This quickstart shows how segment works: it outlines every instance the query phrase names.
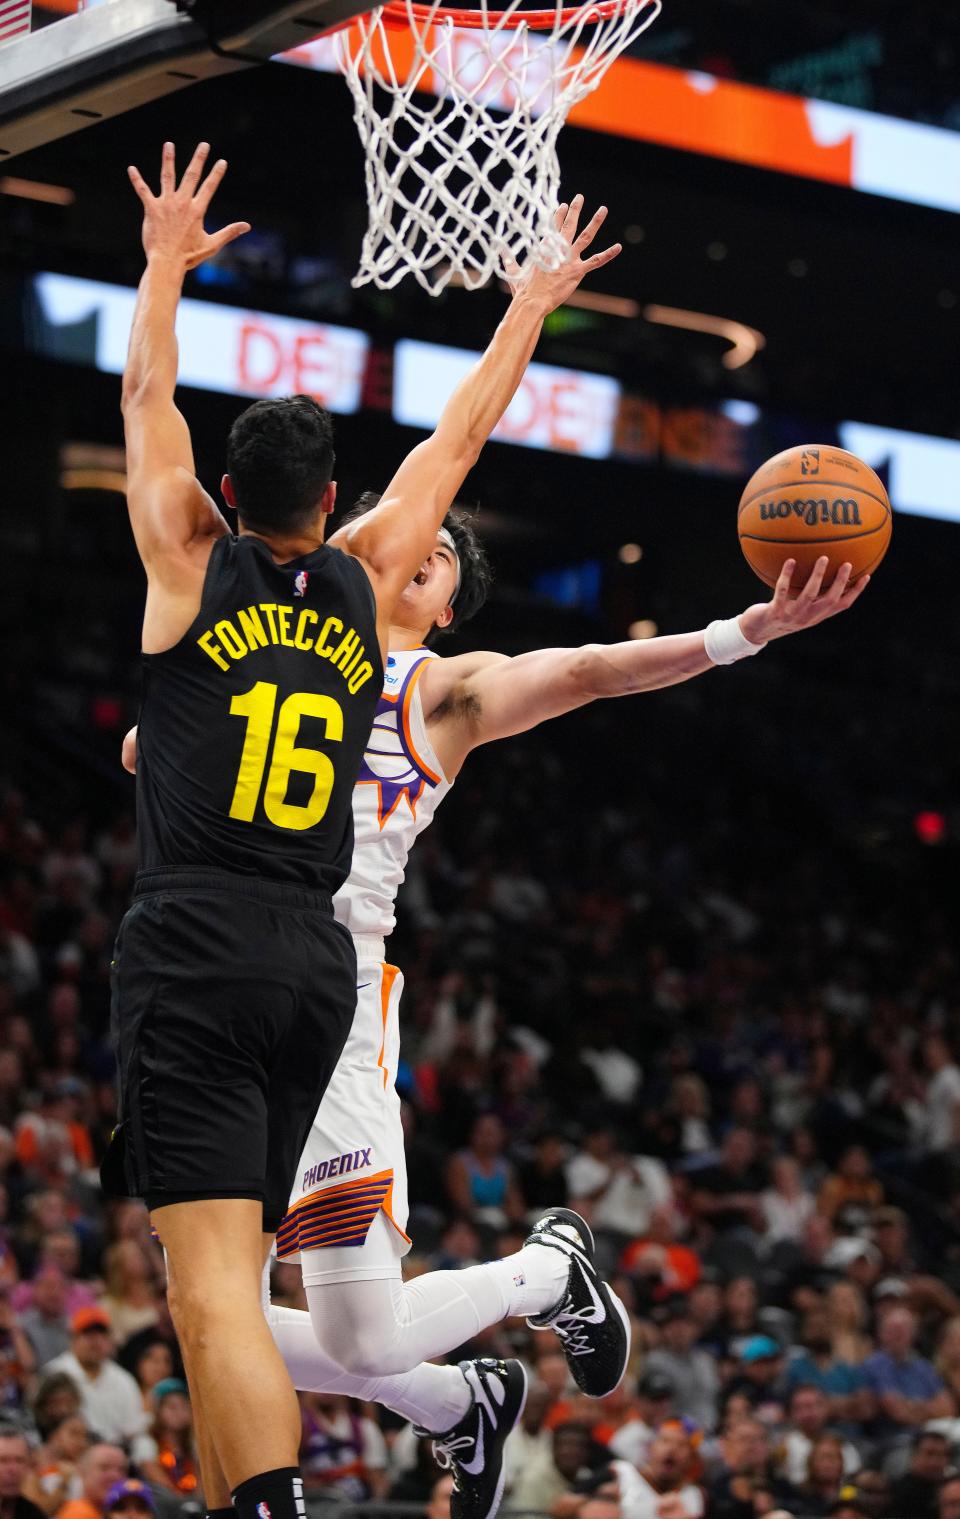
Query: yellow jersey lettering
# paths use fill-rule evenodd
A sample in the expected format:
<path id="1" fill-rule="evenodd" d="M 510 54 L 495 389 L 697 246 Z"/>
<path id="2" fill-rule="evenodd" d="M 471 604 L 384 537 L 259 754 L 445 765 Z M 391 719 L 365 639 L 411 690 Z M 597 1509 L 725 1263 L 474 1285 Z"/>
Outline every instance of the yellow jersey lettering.
<path id="1" fill-rule="evenodd" d="M 213 634 L 211 630 L 206 630 L 197 640 L 198 644 L 218 666 L 223 671 L 229 671 L 229 665 L 223 657 L 220 647 L 213 642 Z"/>
<path id="2" fill-rule="evenodd" d="M 316 640 L 315 649 L 317 656 L 324 658 L 330 658 L 333 651 L 331 647 L 327 644 L 327 640 L 333 630 L 343 632 L 343 625 L 340 619 L 332 615 L 326 619 Z"/>
<path id="3" fill-rule="evenodd" d="M 277 604 L 260 603 L 260 608 L 266 616 L 270 627 L 270 640 L 274 644 L 279 642 L 278 634 L 274 614 L 277 609 Z"/>
<path id="4" fill-rule="evenodd" d="M 278 620 L 280 625 L 280 643 L 288 647 L 295 647 L 294 642 L 290 635 L 289 624 L 294 609 L 290 606 L 278 606 L 277 611 Z"/>
<path id="5" fill-rule="evenodd" d="M 240 609 L 237 614 L 238 620 L 249 651 L 254 652 L 256 648 L 267 646 L 268 638 L 256 607 L 251 605 L 248 609 Z"/>
<path id="6" fill-rule="evenodd" d="M 247 647 L 233 625 L 229 620 L 223 619 L 215 625 L 214 631 L 226 648 L 232 659 L 238 660 L 244 657 L 248 651 Z"/>
<path id="7" fill-rule="evenodd" d="M 358 648 L 347 664 L 341 667 L 344 678 L 347 681 L 354 668 L 361 662 L 365 652 L 365 646 L 360 644 Z"/>
<path id="8" fill-rule="evenodd" d="M 350 661 L 359 643 L 359 635 L 352 628 L 344 636 L 330 657 L 332 665 L 343 670 Z"/>
<path id="9" fill-rule="evenodd" d="M 369 661 L 365 661 L 364 663 L 357 667 L 346 683 L 351 694 L 356 694 L 361 687 L 373 674 L 373 669 L 372 665 Z"/>
<path id="10" fill-rule="evenodd" d="M 308 652 L 313 646 L 314 639 L 303 637 L 307 623 L 316 624 L 319 620 L 318 614 L 310 608 L 305 608 L 301 612 L 294 635 L 294 646 Z"/>

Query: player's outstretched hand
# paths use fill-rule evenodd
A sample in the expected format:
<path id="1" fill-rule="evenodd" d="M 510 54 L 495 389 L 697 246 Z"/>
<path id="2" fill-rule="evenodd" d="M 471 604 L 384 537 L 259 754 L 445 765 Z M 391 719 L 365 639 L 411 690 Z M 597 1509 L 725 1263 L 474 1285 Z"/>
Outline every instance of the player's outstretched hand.
<path id="1" fill-rule="evenodd" d="M 851 608 L 863 593 L 872 577 L 863 574 L 853 586 L 849 584 L 852 567 L 848 562 L 841 566 L 829 588 L 825 592 L 821 586 L 830 561 L 825 555 L 818 560 L 803 589 L 797 594 L 792 594 L 790 588 L 796 565 L 794 559 L 784 562 L 771 602 L 754 604 L 740 615 L 739 623 L 745 637 L 758 644 L 812 627 Z"/>
<path id="2" fill-rule="evenodd" d="M 608 213 L 605 205 L 599 208 L 580 233 L 577 229 L 585 198 L 578 194 L 570 203 L 561 205 L 555 216 L 554 225 L 569 249 L 560 267 L 553 270 L 541 268 L 531 261 L 521 268 L 513 259 L 507 261 L 506 272 L 511 285 L 514 299 L 523 298 L 535 300 L 548 313 L 558 308 L 574 292 L 586 275 L 611 262 L 622 250 L 621 243 L 615 243 L 601 252 L 591 255 L 586 255 Z"/>
<path id="3" fill-rule="evenodd" d="M 146 257 L 169 257 L 182 263 L 185 269 L 192 269 L 250 230 L 250 223 L 235 222 L 212 234 L 206 232 L 203 225 L 206 212 L 227 168 L 225 159 L 218 160 L 201 184 L 201 177 L 209 151 L 209 143 L 199 143 L 178 187 L 176 181 L 175 150 L 172 142 L 166 142 L 163 149 L 159 197 L 154 195 L 135 166 L 128 167 L 129 178 L 144 207 L 143 244 Z"/>

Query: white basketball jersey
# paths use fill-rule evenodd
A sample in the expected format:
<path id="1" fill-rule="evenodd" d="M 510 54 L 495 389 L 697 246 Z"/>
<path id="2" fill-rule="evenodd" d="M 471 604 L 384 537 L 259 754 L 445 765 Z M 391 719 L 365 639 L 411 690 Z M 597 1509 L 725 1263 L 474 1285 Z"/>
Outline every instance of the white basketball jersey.
<path id="1" fill-rule="evenodd" d="M 428 739 L 418 684 L 427 661 L 438 657 L 423 647 L 388 655 L 383 694 L 378 703 L 371 732 L 353 796 L 354 846 L 350 875 L 334 899 L 335 917 L 355 935 L 387 938 L 395 925 L 395 903 L 410 851 L 417 836 L 428 827 L 437 806 L 451 787 Z"/>

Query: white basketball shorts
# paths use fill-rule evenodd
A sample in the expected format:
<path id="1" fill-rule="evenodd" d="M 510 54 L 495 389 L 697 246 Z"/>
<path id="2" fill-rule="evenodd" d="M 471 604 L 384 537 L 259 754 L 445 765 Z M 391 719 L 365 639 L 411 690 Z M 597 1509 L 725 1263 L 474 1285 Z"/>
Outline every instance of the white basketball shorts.
<path id="1" fill-rule="evenodd" d="M 382 941 L 358 939 L 357 1011 L 344 1050 L 316 1114 L 302 1159 L 287 1213 L 277 1233 L 276 1252 L 279 1259 L 300 1261 L 305 1284 L 398 1275 L 400 1257 L 409 1250 L 407 1186 L 400 1101 L 394 1085 L 399 1055 L 399 1006 L 404 979 L 397 968 L 371 956 L 383 950 Z M 371 1227 L 381 1212 L 390 1227 Z"/>

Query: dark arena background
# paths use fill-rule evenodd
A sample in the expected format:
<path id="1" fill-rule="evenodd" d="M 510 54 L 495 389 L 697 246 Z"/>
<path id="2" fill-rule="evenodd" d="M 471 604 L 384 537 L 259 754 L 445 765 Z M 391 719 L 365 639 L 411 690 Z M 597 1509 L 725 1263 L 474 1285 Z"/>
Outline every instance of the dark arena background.
<path id="1" fill-rule="evenodd" d="M 623 253 L 550 318 L 519 400 L 460 492 L 489 548 L 496 580 L 485 610 L 439 650 L 519 652 L 696 630 L 769 596 L 740 555 L 735 522 L 742 486 L 765 457 L 800 443 L 840 443 L 878 470 L 894 504 L 892 549 L 856 610 L 745 662 L 662 692 L 601 702 L 473 755 L 430 831 L 413 849 L 388 955 L 403 971 L 401 1090 L 410 1178 L 409 1276 L 509 1254 L 546 1206 L 567 1203 L 591 1219 L 602 1266 L 632 1315 L 632 1365 L 619 1390 L 597 1403 L 578 1394 L 554 1339 L 513 1318 L 450 1355 L 519 1356 L 532 1377 L 526 1414 L 508 1443 L 505 1510 L 569 1519 L 960 1518 L 960 979 L 957 872 L 960 837 L 960 12 L 942 0 L 664 0 L 663 15 L 619 66 L 634 69 L 597 129 L 571 123 L 559 139 L 565 193 L 605 202 Z M 209 224 L 247 218 L 253 231 L 186 279 L 178 399 L 192 431 L 200 480 L 218 500 L 227 429 L 252 397 L 309 392 L 334 411 L 340 503 L 385 486 L 403 455 L 434 425 L 450 385 L 450 350 L 481 352 L 507 305 L 504 289 L 351 288 L 366 220 L 363 159 L 346 88 L 308 32 L 294 59 L 227 73 L 6 156 L 0 164 L 0 326 L 4 387 L 0 468 L 0 1513 L 8 1519 L 93 1519 L 126 1508 L 203 1512 L 180 1355 L 166 1304 L 163 1259 L 141 1204 L 104 1202 L 97 1169 L 117 1116 L 109 1025 L 111 947 L 135 874 L 134 782 L 120 767 L 121 738 L 137 718 L 144 579 L 126 516 L 120 374 L 143 255 L 128 162 L 154 182 L 165 138 L 185 156 L 202 137 L 231 164 Z M 340 1507 L 446 1519 L 451 1486 L 397 1415 L 337 1397 L 303 1393 L 303 1472 L 310 1515 Z M 106 1313 L 118 1381 L 77 1379 L 75 1350 Z M 33 5 L 33 29 L 78 26 L 65 3 Z M 304 1307 L 297 1269 L 277 1267 L 274 1301 Z M 0 104 L 20 44 L 15 35 L 0 46 Z"/>

